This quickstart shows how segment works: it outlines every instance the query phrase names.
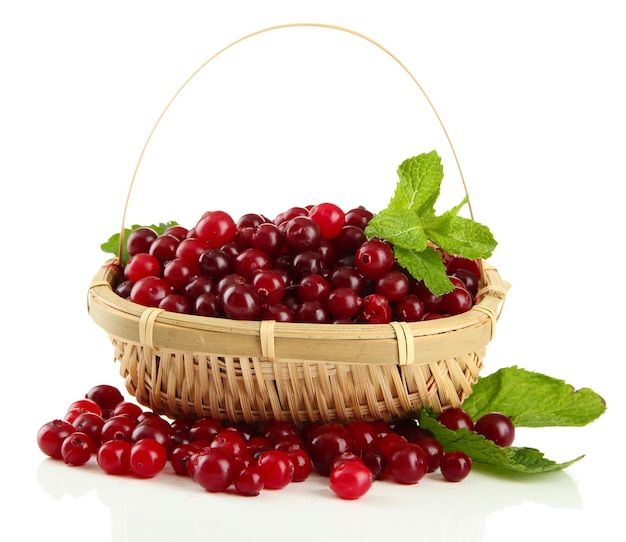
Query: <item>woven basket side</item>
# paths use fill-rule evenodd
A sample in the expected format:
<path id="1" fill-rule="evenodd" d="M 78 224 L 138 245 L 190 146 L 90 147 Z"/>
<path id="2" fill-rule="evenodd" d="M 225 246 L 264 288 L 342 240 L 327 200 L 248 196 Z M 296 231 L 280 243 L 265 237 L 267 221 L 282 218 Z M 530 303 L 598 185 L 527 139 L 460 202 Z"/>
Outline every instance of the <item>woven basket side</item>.
<path id="1" fill-rule="evenodd" d="M 301 424 L 313 421 L 346 423 L 351 420 L 371 421 L 380 419 L 390 422 L 412 416 L 425 406 L 437 412 L 460 405 L 471 389 L 481 369 L 484 352 L 474 353 L 432 363 L 406 366 L 348 364 L 264 362 L 254 357 L 237 357 L 176 352 L 158 352 L 147 347 L 113 338 L 116 356 L 128 390 L 142 404 L 168 417 L 212 417 L 224 420 L 260 423 L 278 419 Z"/>

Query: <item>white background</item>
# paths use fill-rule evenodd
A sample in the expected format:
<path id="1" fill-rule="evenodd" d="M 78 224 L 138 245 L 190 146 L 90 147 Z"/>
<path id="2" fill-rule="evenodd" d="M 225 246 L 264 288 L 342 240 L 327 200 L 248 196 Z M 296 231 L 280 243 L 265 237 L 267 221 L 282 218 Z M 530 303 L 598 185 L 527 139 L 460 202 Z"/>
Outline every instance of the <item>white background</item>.
<path id="1" fill-rule="evenodd" d="M 621 409 L 624 369 L 623 189 L 625 136 L 624 33 L 619 2 L 411 2 L 93 1 L 5 1 L 0 4 L 0 145 L 1 213 L 5 229 L 1 269 L 4 422 L 1 451 L 2 486 L 9 503 L 0 509 L 2 540 L 62 540 L 87 535 L 92 541 L 234 539 L 377 539 L 393 536 L 439 540 L 618 539 L 612 532 L 622 511 L 619 496 L 624 483 Z M 607 399 L 608 413 L 587 427 L 520 431 L 518 444 L 538 447 L 550 458 L 561 462 L 586 453 L 584 460 L 556 474 L 513 478 L 474 473 L 462 484 L 446 484 L 432 477 L 410 488 L 380 482 L 359 502 L 338 501 L 319 478 L 253 499 L 203 493 L 190 482 L 166 474 L 152 481 L 121 480 L 103 475 L 95 468 L 74 469 L 43 459 L 34 438 L 42 423 L 63 415 L 68 404 L 98 383 L 122 386 L 107 338 L 85 311 L 89 282 L 106 257 L 98 246 L 120 227 L 126 192 L 144 142 L 161 111 L 185 79 L 209 57 L 236 39 L 267 26 L 304 21 L 341 25 L 366 34 L 392 51 L 420 81 L 440 113 L 459 157 L 477 220 L 489 225 L 500 243 L 491 261 L 513 286 L 487 357 L 485 374 L 513 364 L 563 379 L 577 388 L 590 387 Z M 325 200 L 382 209 L 395 186 L 395 168 L 406 157 L 435 149 L 443 156 L 446 176 L 444 197 L 456 204 L 463 190 L 447 144 L 423 97 L 399 66 L 369 43 L 348 34 L 317 29 L 291 29 L 260 36 L 231 49 L 197 77 L 164 118 L 143 161 L 129 209 L 128 222 L 195 221 L 204 210 L 220 207 L 233 212 L 277 212 L 287 207 Z"/>

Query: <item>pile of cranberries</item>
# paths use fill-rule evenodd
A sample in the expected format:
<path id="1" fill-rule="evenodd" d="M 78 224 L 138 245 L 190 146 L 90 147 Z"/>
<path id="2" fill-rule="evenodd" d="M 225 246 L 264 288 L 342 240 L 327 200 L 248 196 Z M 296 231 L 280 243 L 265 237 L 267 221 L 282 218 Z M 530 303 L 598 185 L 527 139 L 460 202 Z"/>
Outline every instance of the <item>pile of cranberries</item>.
<path id="1" fill-rule="evenodd" d="M 206 212 L 191 229 L 175 225 L 160 235 L 150 227 L 135 228 L 126 238 L 129 259 L 123 270 L 123 276 L 115 291 L 119 295 L 139 304 L 179 313 L 244 320 L 273 320 L 281 322 L 336 323 L 387 323 L 391 321 L 418 321 L 463 313 L 471 308 L 477 291 L 480 273 L 479 262 L 441 252 L 446 269 L 454 288 L 450 293 L 434 296 L 423 283 L 412 278 L 395 260 L 392 245 L 383 239 L 367 239 L 364 231 L 373 214 L 360 206 L 345 212 L 334 203 L 322 203 L 314 206 L 290 208 L 272 219 L 253 213 L 242 215 L 237 222 L 227 213 L 219 210 Z"/>
<path id="2" fill-rule="evenodd" d="M 375 480 L 391 480 L 401 484 L 416 484 L 429 473 L 439 472 L 446 481 L 458 482 L 467 477 L 471 469 L 471 459 L 461 451 L 444 452 L 440 443 L 413 420 L 404 420 L 392 425 L 379 421 L 374 422 L 354 421 L 346 424 L 312 423 L 299 427 L 284 421 L 274 421 L 259 427 L 244 423 L 227 424 L 212 418 L 168 420 L 125 399 L 117 388 L 107 385 L 96 385 L 84 397 L 71 403 L 64 417 L 47 422 L 38 430 L 37 439 L 40 451 L 71 466 L 85 465 L 94 457 L 105 474 L 146 478 L 156 477 L 169 464 L 176 475 L 188 477 L 208 492 L 215 493 L 230 491 L 245 496 L 257 496 L 264 490 L 276 490 L 307 479 L 311 474 L 327 477 L 331 491 L 341 499 L 358 499 L 368 492 Z M 445 411 L 438 420 L 450 429 L 465 427 L 476 431 L 502 446 L 511 445 L 515 429 L 507 416 L 499 413 L 487 414 L 474 423 L 464 410 L 458 408 Z"/>

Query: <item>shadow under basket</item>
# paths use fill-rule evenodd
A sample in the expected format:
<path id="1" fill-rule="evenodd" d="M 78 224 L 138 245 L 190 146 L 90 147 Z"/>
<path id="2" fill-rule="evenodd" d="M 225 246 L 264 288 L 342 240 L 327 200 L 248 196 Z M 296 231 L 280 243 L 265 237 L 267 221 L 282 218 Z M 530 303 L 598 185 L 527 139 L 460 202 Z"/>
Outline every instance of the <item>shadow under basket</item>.
<path id="1" fill-rule="evenodd" d="M 395 421 L 417 415 L 424 406 L 438 412 L 460 405 L 470 393 L 482 367 L 487 345 L 491 341 L 509 284 L 502 280 L 496 269 L 484 262 L 482 283 L 474 308 L 463 314 L 422 322 L 393 322 L 389 324 L 317 324 L 264 321 L 241 321 L 179 314 L 142 306 L 122 298 L 113 291 L 121 271 L 112 259 L 97 272 L 89 289 L 88 310 L 93 320 L 108 333 L 114 347 L 114 360 L 119 363 L 127 390 L 141 404 L 167 417 L 216 418 L 224 421 L 258 423 L 281 420 L 302 424 L 309 422 Z"/>

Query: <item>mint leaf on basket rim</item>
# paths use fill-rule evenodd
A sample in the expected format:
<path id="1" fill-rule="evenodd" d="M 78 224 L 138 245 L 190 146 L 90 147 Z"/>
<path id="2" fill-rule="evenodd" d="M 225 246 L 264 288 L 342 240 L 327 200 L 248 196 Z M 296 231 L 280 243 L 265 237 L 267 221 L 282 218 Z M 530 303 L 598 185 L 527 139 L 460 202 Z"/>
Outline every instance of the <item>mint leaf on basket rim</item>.
<path id="1" fill-rule="evenodd" d="M 433 244 L 449 254 L 471 259 L 484 259 L 490 257 L 497 244 L 490 230 L 485 226 L 471 219 L 458 216 L 458 212 L 468 201 L 467 194 L 460 204 L 438 216 L 434 207 L 439 197 L 443 175 L 441 159 L 435 150 L 405 160 L 398 168 L 398 181 L 394 194 L 386 208 L 373 216 L 365 230 L 367 238 L 382 238 L 392 243 L 396 260 L 417 280 L 423 280 L 428 289 L 435 295 L 442 295 L 453 290 L 453 285 L 446 272 L 442 254 L 433 249 Z"/>
<path id="2" fill-rule="evenodd" d="M 501 412 L 510 417 L 514 425 L 518 427 L 583 426 L 592 422 L 606 411 L 606 403 L 602 397 L 589 388 L 576 389 L 565 381 L 513 366 L 504 368 L 484 377 L 479 377 L 470 395 L 464 401 L 462 406 L 474 420 L 489 412 Z"/>
<path id="3" fill-rule="evenodd" d="M 424 216 L 432 211 L 440 194 L 440 188 L 444 175 L 441 160 L 436 151 L 432 151 L 406 160 L 399 166 L 397 172 L 400 179 L 392 199 L 388 208 L 411 211 L 420 216 Z"/>
<path id="4" fill-rule="evenodd" d="M 416 280 L 423 281 L 427 288 L 432 292 L 437 292 L 446 293 L 452 290 L 454 286 L 449 279 L 445 265 L 439 252 L 432 247 L 428 247 L 419 254 L 412 250 L 402 247 L 394 247 L 394 253 L 398 264 L 407 270 Z"/>
<path id="5" fill-rule="evenodd" d="M 119 255 L 120 232 L 110 235 L 108 240 L 101 244 L 100 247 L 103 252 L 117 256 Z M 174 221 L 164 223 L 154 224 L 147 226 L 154 230 L 158 235 L 162 235 L 170 227 L 178 225 L 178 223 Z M 135 224 L 128 228 L 124 228 L 124 239 L 127 239 L 131 232 L 141 227 L 147 227 L 145 226 Z M 128 262 L 129 256 L 126 246 L 123 247 L 121 266 L 124 265 Z"/>

